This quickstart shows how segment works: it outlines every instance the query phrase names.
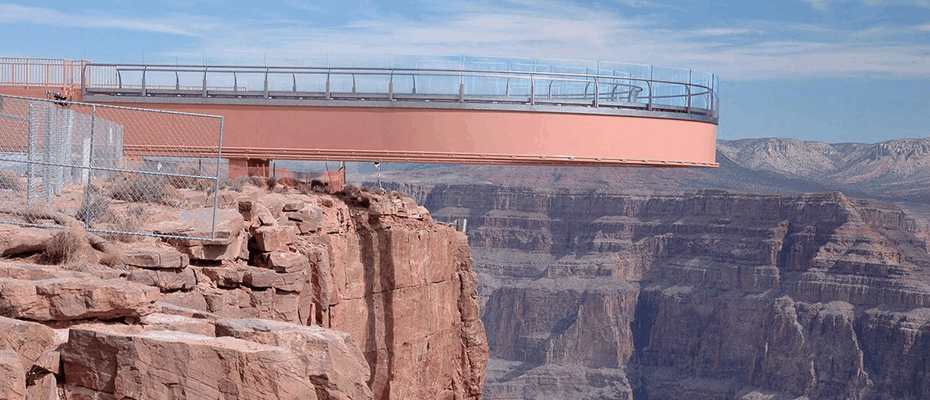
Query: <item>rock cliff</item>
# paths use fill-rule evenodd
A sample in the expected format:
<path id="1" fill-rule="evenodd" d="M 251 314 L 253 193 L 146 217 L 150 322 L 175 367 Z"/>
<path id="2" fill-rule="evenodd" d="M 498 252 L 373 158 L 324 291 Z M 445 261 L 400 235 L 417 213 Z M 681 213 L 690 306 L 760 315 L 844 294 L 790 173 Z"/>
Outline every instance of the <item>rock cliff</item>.
<path id="1" fill-rule="evenodd" d="M 339 196 L 283 189 L 273 192 L 250 186 L 239 192 L 220 191 L 216 241 L 203 241 L 175 238 L 163 242 L 150 238 L 126 243 L 123 258 L 111 268 L 89 260 L 73 266 L 36 265 L 37 256 L 55 235 L 9 225 L 1 228 L 18 239 L 1 239 L 3 254 L 24 257 L 0 262 L 0 389 L 0 399 L 280 398 L 307 399 L 480 399 L 488 357 L 487 343 L 478 309 L 477 282 L 466 237 L 445 225 L 434 223 L 426 210 L 411 199 L 394 194 L 376 194 L 356 189 Z M 147 217 L 151 231 L 171 235 L 209 235 L 210 210 L 201 207 L 205 200 L 190 194 L 197 204 L 183 209 L 149 204 Z"/>
<path id="2" fill-rule="evenodd" d="M 468 218 L 469 235 L 479 277 L 479 294 L 492 358 L 485 387 L 485 398 L 686 399 L 780 398 L 845 399 L 930 399 L 930 371 L 924 359 L 930 352 L 930 256 L 920 223 L 892 205 L 849 198 L 838 192 L 792 195 L 762 195 L 709 190 L 671 194 L 627 194 L 603 190 L 537 190 L 482 184 L 474 185 L 436 185 L 425 200 L 436 219 Z"/>

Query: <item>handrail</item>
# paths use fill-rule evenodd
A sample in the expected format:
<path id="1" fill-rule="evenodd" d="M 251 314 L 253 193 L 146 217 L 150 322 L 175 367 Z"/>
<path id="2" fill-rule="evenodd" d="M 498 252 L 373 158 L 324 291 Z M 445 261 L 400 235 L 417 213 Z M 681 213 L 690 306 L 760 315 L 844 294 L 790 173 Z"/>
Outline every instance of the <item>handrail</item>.
<path id="1" fill-rule="evenodd" d="M 475 102 L 496 102 L 493 97 L 502 96 L 505 103 L 524 102 L 531 106 L 542 104 L 563 105 L 559 100 L 578 99 L 587 102 L 589 107 L 634 107 L 638 103 L 647 111 L 659 110 L 666 111 L 671 107 L 680 107 L 684 113 L 717 116 L 719 112 L 719 97 L 715 91 L 716 75 L 704 74 L 699 83 L 693 82 L 693 73 L 687 69 L 687 80 L 657 79 L 630 75 L 617 77 L 617 70 L 606 70 L 604 75 L 598 70 L 583 73 L 481 69 L 467 68 L 462 64 L 457 68 L 355 67 L 326 66 L 321 67 L 121 64 L 85 62 L 81 67 L 81 88 L 85 94 L 106 94 L 114 86 L 106 74 L 114 74 L 117 89 L 129 88 L 134 85 L 124 85 L 125 73 L 140 73 L 151 80 L 159 73 L 173 73 L 175 91 L 182 92 L 181 76 L 193 73 L 203 74 L 202 91 L 199 95 L 204 97 L 223 96 L 223 85 L 209 84 L 208 80 L 233 78 L 231 92 L 237 92 L 239 97 L 281 98 L 288 95 L 271 86 L 281 87 L 281 75 L 287 76 L 290 95 L 302 99 L 314 99 L 312 86 L 301 88 L 300 77 L 325 76 L 325 99 L 409 101 L 422 97 L 451 95 L 458 103 Z M 343 92 L 333 86 L 333 77 L 344 77 L 351 80 L 351 92 Z M 397 78 L 410 76 L 410 95 L 398 95 Z M 263 74 L 258 83 L 247 83 L 245 87 L 239 87 L 239 74 Z M 143 82 L 143 96 L 166 96 L 165 92 L 152 92 L 150 82 Z M 459 78 L 457 91 L 451 82 L 442 79 Z M 512 97 L 514 88 L 528 97 Z M 594 87 L 593 99 L 589 97 L 592 83 Z M 177 97 L 191 96 L 186 90 Z M 139 95 L 131 91 L 120 95 Z M 370 80 L 358 81 L 363 77 L 374 78 Z M 544 97 L 539 89 L 548 91 Z M 536 88 L 545 83 L 548 87 Z M 564 105 L 576 105 L 576 101 Z"/>

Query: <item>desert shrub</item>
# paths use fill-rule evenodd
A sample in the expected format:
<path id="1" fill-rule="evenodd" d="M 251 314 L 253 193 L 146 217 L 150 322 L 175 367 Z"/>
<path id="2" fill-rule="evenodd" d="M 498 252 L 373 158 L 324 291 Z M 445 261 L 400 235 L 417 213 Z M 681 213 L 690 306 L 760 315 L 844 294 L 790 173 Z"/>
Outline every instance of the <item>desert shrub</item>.
<path id="1" fill-rule="evenodd" d="M 85 201 L 77 211 L 74 218 L 86 223 L 90 221 L 98 221 L 105 220 L 109 217 L 111 213 L 109 208 L 110 204 L 110 199 L 99 196 L 91 196 L 90 202 Z"/>
<path id="2" fill-rule="evenodd" d="M 262 187 L 266 186 L 266 180 L 259 176 L 249 176 L 248 178 L 251 182 L 252 185 L 258 187 Z"/>
<path id="3" fill-rule="evenodd" d="M 141 205 L 131 205 L 122 213 L 110 213 L 104 222 L 108 223 L 111 230 L 125 232 L 141 232 L 146 219 L 145 212 L 145 208 Z M 126 242 L 134 242 L 140 238 L 136 235 L 116 233 L 107 235 L 108 239 Z"/>
<path id="4" fill-rule="evenodd" d="M 118 249 L 112 248 L 106 252 L 100 254 L 99 261 L 101 264 L 106 265 L 112 267 L 118 267 L 123 265 L 124 259 L 124 253 Z"/>
<path id="5" fill-rule="evenodd" d="M 266 183 L 267 190 L 274 190 L 274 189 L 277 185 L 277 178 L 273 176 L 266 178 L 265 184 Z"/>
<path id="6" fill-rule="evenodd" d="M 222 181 L 220 187 L 227 190 L 240 191 L 248 184 L 249 185 L 258 186 L 260 187 L 264 185 L 261 182 L 257 185 L 253 179 L 253 177 L 245 176 L 241 176 L 239 177 Z"/>
<path id="7" fill-rule="evenodd" d="M 39 257 L 40 261 L 46 264 L 64 265 L 84 262 L 93 255 L 93 251 L 88 242 L 87 234 L 83 229 L 75 228 L 68 228 L 62 230 L 49 239 L 44 250 Z"/>
<path id="8" fill-rule="evenodd" d="M 168 176 L 166 179 L 169 184 L 179 189 L 190 189 L 202 191 L 207 190 L 214 187 L 213 179 L 208 177 L 201 178 L 197 178 L 177 176 Z M 202 172 L 198 168 L 190 166 L 186 166 L 179 169 L 178 173 L 184 175 L 203 176 Z"/>
<path id="9" fill-rule="evenodd" d="M 350 184 L 345 187 L 341 193 L 345 202 L 366 208 L 370 207 L 371 203 L 370 195 L 364 194 L 370 192 L 357 184 Z"/>
<path id="10" fill-rule="evenodd" d="M 110 193 L 110 197 L 117 200 L 154 203 L 177 207 L 184 202 L 177 188 L 168 183 L 167 179 L 162 176 L 143 175 L 138 177 L 126 176 L 114 182 L 111 186 Z"/>
<path id="11" fill-rule="evenodd" d="M 0 173 L 0 189 L 10 189 L 18 191 L 24 189 L 23 185 L 22 180 L 19 176 L 14 173 L 10 171 L 4 171 Z"/>

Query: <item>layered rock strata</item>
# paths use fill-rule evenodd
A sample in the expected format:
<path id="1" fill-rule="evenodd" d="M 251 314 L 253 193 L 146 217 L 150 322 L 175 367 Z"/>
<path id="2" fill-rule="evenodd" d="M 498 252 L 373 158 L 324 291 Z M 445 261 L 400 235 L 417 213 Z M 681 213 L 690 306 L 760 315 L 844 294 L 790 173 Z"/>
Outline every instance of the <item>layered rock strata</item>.
<path id="1" fill-rule="evenodd" d="M 486 398 L 730 399 L 734 398 L 899 399 L 929 398 L 930 373 L 919 356 L 930 354 L 930 259 L 926 244 L 903 211 L 884 204 L 847 198 L 839 192 L 785 196 L 706 191 L 677 194 L 623 194 L 604 191 L 534 190 L 487 185 L 439 186 L 430 193 L 426 204 L 438 219 L 469 218 L 469 234 L 480 279 L 479 290 L 492 361 L 485 390 Z"/>
<path id="2" fill-rule="evenodd" d="M 397 195 L 379 195 L 358 190 L 344 197 L 321 194 L 271 193 L 251 187 L 233 196 L 223 191 L 216 232 L 208 229 L 213 211 L 204 209 L 182 210 L 161 214 L 154 230 L 165 234 L 216 237 L 212 242 L 173 238 L 165 242 L 143 241 L 125 252 L 124 264 L 115 268 L 81 266 L 82 272 L 24 262 L 0 263 L 0 315 L 16 319 L 0 318 L 0 379 L 10 384 L 0 391 L 1 398 L 22 399 L 267 398 L 322 399 L 480 399 L 487 359 L 487 345 L 478 309 L 477 283 L 466 238 L 449 227 L 432 222 L 428 212 L 408 198 Z M 29 249 L 30 244 L 7 240 L 6 249 Z"/>

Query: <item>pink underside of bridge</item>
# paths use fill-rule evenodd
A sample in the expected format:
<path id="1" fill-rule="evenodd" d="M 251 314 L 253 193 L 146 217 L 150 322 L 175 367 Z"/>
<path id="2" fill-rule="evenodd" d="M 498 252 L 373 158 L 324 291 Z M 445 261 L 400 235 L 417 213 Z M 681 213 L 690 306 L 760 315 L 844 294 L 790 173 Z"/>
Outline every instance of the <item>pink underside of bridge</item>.
<path id="1" fill-rule="evenodd" d="M 261 165 L 271 159 L 499 164 L 620 166 L 629 165 L 715 167 L 716 124 L 674 119 L 608 115 L 514 111 L 358 107 L 324 107 L 269 105 L 132 103 L 120 102 L 120 106 L 220 115 L 224 117 L 222 155 L 230 161 L 230 176 L 245 175 L 247 165 Z M 133 129 L 127 129 L 124 139 L 127 151 L 144 154 L 145 138 L 132 138 Z M 0 92 L 35 97 L 45 97 L 44 89 L 5 87 Z M 72 100 L 80 100 L 79 94 Z"/>
<path id="2" fill-rule="evenodd" d="M 715 166 L 716 126 L 710 123 L 665 119 L 600 115 L 472 110 L 437 110 L 353 107 L 349 108 L 291 106 L 202 105 L 180 104 L 121 104 L 127 106 L 219 115 L 224 116 L 223 156 L 232 160 L 265 159 L 472 163 L 487 164 L 526 164 Z"/>

